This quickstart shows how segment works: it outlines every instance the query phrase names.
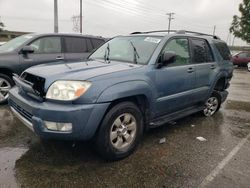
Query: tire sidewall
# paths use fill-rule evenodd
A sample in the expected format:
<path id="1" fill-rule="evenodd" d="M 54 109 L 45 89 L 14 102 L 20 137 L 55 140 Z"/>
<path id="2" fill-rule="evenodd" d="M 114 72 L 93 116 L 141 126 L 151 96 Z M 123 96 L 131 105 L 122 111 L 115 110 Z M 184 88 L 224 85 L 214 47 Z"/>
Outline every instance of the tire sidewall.
<path id="1" fill-rule="evenodd" d="M 124 158 L 132 153 L 136 148 L 141 138 L 143 131 L 143 120 L 141 111 L 139 109 L 134 103 L 130 102 L 123 102 L 115 106 L 108 112 L 104 118 L 100 128 L 96 139 L 97 141 L 97 146 L 100 154 L 106 158 L 107 159 L 116 160 Z M 124 113 L 128 113 L 132 114 L 135 118 L 137 125 L 136 135 L 134 140 L 130 147 L 126 149 L 127 150 L 120 151 L 113 147 L 113 146 L 110 140 L 110 130 L 116 118 L 122 114 Z"/>

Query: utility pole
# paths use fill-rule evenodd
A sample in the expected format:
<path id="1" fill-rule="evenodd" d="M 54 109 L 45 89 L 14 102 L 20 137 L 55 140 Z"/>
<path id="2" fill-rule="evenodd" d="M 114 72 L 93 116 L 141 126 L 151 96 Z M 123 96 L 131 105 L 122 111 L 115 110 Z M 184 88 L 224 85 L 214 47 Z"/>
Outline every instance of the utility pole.
<path id="1" fill-rule="evenodd" d="M 173 16 L 175 13 L 173 13 L 169 12 L 171 13 L 167 13 L 165 14 L 169 16 L 168 21 L 169 19 L 168 29 L 168 33 L 170 33 L 171 23 L 172 20 L 174 19 Z"/>
<path id="2" fill-rule="evenodd" d="M 82 35 L 82 0 L 80 0 L 80 32 Z"/>
<path id="3" fill-rule="evenodd" d="M 57 33 L 58 33 L 58 11 L 57 0 L 54 0 L 54 32 Z"/>
<path id="4" fill-rule="evenodd" d="M 216 27 L 216 25 L 214 25 L 213 31 L 213 35 L 215 35 Z"/>

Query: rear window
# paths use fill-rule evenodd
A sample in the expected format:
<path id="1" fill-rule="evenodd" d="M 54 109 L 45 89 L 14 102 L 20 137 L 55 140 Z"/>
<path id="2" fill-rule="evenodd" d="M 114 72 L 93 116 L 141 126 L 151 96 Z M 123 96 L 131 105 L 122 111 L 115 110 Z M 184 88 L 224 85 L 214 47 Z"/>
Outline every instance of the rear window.
<path id="1" fill-rule="evenodd" d="M 223 59 L 224 60 L 230 60 L 231 56 L 231 55 L 230 51 L 228 47 L 225 43 L 221 42 L 215 42 L 215 46 L 217 49 L 219 53 Z"/>
<path id="2" fill-rule="evenodd" d="M 66 51 L 66 52 L 71 53 L 81 53 L 88 52 L 88 50 L 87 43 L 85 38 L 77 37 L 65 37 Z"/>

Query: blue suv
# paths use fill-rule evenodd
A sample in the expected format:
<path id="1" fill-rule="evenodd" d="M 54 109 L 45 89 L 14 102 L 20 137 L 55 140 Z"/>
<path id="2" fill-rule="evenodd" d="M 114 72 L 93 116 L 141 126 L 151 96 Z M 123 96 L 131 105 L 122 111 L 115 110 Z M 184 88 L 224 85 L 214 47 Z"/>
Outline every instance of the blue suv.
<path id="1" fill-rule="evenodd" d="M 97 151 L 105 158 L 111 160 L 118 160 L 131 154 L 136 148 L 144 131 L 150 128 L 157 127 L 172 121 L 194 113 L 200 112 L 207 116 L 211 116 L 219 110 L 221 103 L 225 101 L 228 94 L 226 90 L 229 86 L 229 82 L 233 74 L 233 65 L 230 59 L 230 52 L 225 42 L 214 36 L 194 32 L 176 31 L 169 34 L 165 31 L 155 31 L 151 32 L 136 32 L 126 36 L 118 36 L 108 41 L 90 55 L 87 60 L 68 64 L 56 63 L 48 65 L 41 65 L 27 69 L 22 75 L 13 77 L 16 85 L 9 93 L 9 105 L 16 116 L 27 126 L 43 139 L 93 140 Z"/>

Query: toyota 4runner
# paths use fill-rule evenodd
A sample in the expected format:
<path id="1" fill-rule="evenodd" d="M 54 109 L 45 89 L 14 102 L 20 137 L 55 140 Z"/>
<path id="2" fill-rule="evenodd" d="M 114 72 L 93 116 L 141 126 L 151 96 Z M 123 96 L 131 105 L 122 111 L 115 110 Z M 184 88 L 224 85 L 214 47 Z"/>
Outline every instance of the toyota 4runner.
<path id="1" fill-rule="evenodd" d="M 13 76 L 16 86 L 9 93 L 9 105 L 16 116 L 27 126 L 43 139 L 94 140 L 96 150 L 106 159 L 115 160 L 126 157 L 133 152 L 141 139 L 144 130 L 162 125 L 174 120 L 199 112 L 206 116 L 213 116 L 229 94 L 226 90 L 229 86 L 229 82 L 233 74 L 233 65 L 230 59 L 230 52 L 225 42 L 214 36 L 194 32 L 180 31 L 173 31 L 169 34 L 165 31 L 153 31 L 151 32 L 136 32 L 126 36 L 118 36 L 108 41 L 90 55 L 88 60 L 69 64 L 58 63 L 47 65 L 42 65 L 30 68 L 23 72 L 21 76 Z"/>

